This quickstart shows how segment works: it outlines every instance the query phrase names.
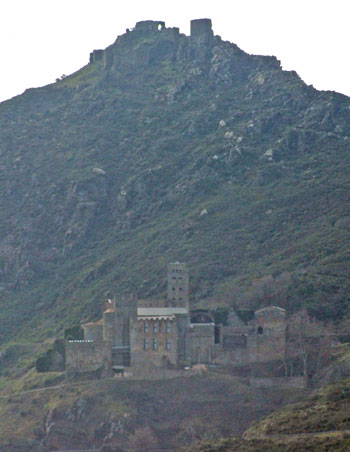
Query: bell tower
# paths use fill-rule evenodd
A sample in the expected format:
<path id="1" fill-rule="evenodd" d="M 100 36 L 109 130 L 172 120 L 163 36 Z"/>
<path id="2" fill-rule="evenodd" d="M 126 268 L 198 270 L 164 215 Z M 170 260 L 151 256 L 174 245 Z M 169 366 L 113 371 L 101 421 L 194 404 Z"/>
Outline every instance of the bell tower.
<path id="1" fill-rule="evenodd" d="M 168 266 L 168 282 L 167 297 L 169 306 L 180 307 L 184 307 L 189 309 L 189 276 L 187 264 L 183 263 L 175 262 L 177 263 L 170 263 Z"/>

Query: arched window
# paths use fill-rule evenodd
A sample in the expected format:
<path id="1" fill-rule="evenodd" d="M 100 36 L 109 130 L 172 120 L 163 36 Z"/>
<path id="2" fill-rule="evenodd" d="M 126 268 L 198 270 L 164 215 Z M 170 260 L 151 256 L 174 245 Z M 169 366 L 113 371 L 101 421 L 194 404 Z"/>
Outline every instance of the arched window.
<path id="1" fill-rule="evenodd" d="M 260 325 L 257 329 L 257 333 L 258 335 L 262 335 L 263 333 L 263 327 L 261 326 Z"/>

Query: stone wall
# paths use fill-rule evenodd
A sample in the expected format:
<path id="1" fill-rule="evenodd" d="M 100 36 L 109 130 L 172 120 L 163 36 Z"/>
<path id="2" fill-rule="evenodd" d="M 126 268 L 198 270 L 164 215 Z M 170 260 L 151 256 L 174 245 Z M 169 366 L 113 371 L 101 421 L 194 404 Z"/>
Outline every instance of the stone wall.
<path id="1" fill-rule="evenodd" d="M 96 50 L 94 50 L 94 51 L 90 53 L 90 58 L 89 62 L 92 63 L 92 64 L 97 62 L 98 61 L 102 61 L 103 59 L 104 50 L 100 49 Z"/>
<path id="2" fill-rule="evenodd" d="M 95 322 L 97 323 L 91 323 L 82 325 L 83 331 L 84 329 L 84 340 L 100 342 L 104 341 L 103 340 L 103 325 L 104 324 L 100 323 Z"/>
<path id="3" fill-rule="evenodd" d="M 278 387 L 293 388 L 297 388 L 302 389 L 307 387 L 307 383 L 305 377 L 269 377 L 267 378 L 249 378 L 249 384 L 253 387 L 257 388 L 270 387 Z"/>
<path id="4" fill-rule="evenodd" d="M 228 320 L 229 325 L 221 327 L 220 344 L 215 346 L 215 361 L 223 365 L 236 366 L 240 366 L 255 363 L 265 363 L 278 360 L 284 360 L 286 351 L 286 310 L 274 306 L 270 306 L 254 312 L 254 319 L 245 324 L 233 313 L 230 313 Z"/>
<path id="5" fill-rule="evenodd" d="M 112 310 L 108 310 L 104 312 L 103 317 L 103 340 L 108 342 L 113 346 L 115 345 L 116 333 L 115 329 L 116 325 L 115 318 L 115 312 Z"/>
<path id="6" fill-rule="evenodd" d="M 178 328 L 176 319 L 168 320 L 139 320 L 136 318 L 131 321 L 130 336 L 131 362 L 131 367 L 142 367 L 146 368 L 150 367 L 165 368 L 170 366 L 177 367 L 178 363 Z"/>
<path id="7" fill-rule="evenodd" d="M 135 30 L 147 32 L 147 31 L 154 32 L 161 31 L 165 26 L 165 22 L 161 21 L 157 21 L 147 20 L 145 21 L 141 21 L 137 22 L 135 26 Z"/>
<path id="8" fill-rule="evenodd" d="M 191 20 L 191 37 L 199 37 L 204 35 L 208 35 L 212 36 L 213 35 L 211 19 L 197 19 L 195 20 Z"/>
<path id="9" fill-rule="evenodd" d="M 190 355 L 192 363 L 209 363 L 213 361 L 214 339 L 214 324 L 191 324 L 189 330 L 189 338 L 191 350 Z"/>
<path id="10" fill-rule="evenodd" d="M 115 347 L 111 349 L 112 362 L 112 366 L 124 366 L 126 367 L 130 366 L 130 348 L 128 347 Z"/>
<path id="11" fill-rule="evenodd" d="M 248 348 L 250 362 L 266 362 L 280 359 L 284 360 L 286 349 L 286 310 L 274 306 L 270 306 L 259 310 L 255 312 L 255 318 L 250 324 L 249 332 L 247 338 L 247 350 Z"/>
<path id="12" fill-rule="evenodd" d="M 190 340 L 191 342 L 189 327 L 190 323 L 190 319 L 188 315 L 176 315 L 177 332 L 178 334 L 177 343 L 178 365 L 188 365 L 191 359 L 190 354 Z"/>
<path id="13" fill-rule="evenodd" d="M 86 372 L 95 371 L 101 368 L 106 369 L 106 370 L 111 368 L 111 349 L 105 342 L 83 341 L 66 341 L 65 345 L 66 365 L 66 372 Z"/>

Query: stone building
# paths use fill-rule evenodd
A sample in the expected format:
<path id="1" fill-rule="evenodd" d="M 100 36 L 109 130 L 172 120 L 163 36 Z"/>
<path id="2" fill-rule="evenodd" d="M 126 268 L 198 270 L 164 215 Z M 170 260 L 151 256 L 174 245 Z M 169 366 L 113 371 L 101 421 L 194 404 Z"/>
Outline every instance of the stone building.
<path id="1" fill-rule="evenodd" d="M 106 373 L 119 372 L 123 369 L 129 367 L 133 373 L 137 374 L 157 372 L 161 369 L 173 370 L 199 363 L 238 366 L 271 361 L 284 358 L 286 345 L 286 313 L 284 309 L 272 305 L 255 311 L 252 319 L 246 323 L 242 321 L 235 311 L 231 310 L 224 325 L 215 322 L 215 312 L 208 310 L 189 310 L 189 272 L 186 264 L 177 262 L 168 265 L 167 288 L 167 296 L 165 300 L 137 300 L 133 297 L 107 301 L 101 320 L 82 325 L 84 332 L 84 341 L 66 341 L 66 371 L 95 371 L 102 368 Z"/>
<path id="2" fill-rule="evenodd" d="M 245 364 L 260 363 L 284 359 L 286 350 L 286 331 L 287 327 L 286 312 L 284 309 L 274 306 L 268 306 L 254 312 L 253 318 L 245 324 L 240 318 L 235 311 L 231 311 L 228 316 L 227 325 L 220 327 L 220 338 L 215 359 L 223 364 L 236 365 L 240 366 Z"/>

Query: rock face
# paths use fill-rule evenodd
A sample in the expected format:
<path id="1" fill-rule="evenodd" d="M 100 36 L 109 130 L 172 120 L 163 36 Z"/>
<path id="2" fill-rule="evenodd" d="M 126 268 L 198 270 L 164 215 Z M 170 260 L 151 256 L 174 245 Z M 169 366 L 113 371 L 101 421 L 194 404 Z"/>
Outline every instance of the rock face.
<path id="1" fill-rule="evenodd" d="M 350 110 L 349 98 L 334 93 L 319 92 L 305 85 L 295 72 L 282 71 L 279 61 L 273 57 L 248 55 L 234 44 L 223 41 L 213 33 L 210 19 L 192 21 L 190 37 L 158 21 L 139 22 L 134 29 L 122 35 L 107 49 L 94 51 L 87 67 L 51 86 L 33 90 L 0 105 L 0 298 L 6 319 L 0 340 L 6 340 L 25 324 L 37 329 L 46 320 L 49 329 L 58 330 L 83 314 L 90 318 L 97 314 L 96 302 L 108 289 L 117 294 L 134 291 L 143 296 L 158 296 L 165 288 L 156 286 L 163 260 L 183 260 L 198 270 L 193 282 L 195 290 L 206 287 L 205 296 L 209 300 L 221 285 L 229 288 L 234 279 L 251 283 L 255 277 L 253 267 L 263 275 L 269 265 L 272 272 L 308 270 L 308 282 L 303 275 L 285 299 L 299 299 L 299 293 L 307 293 L 311 303 L 312 294 L 323 293 L 325 300 L 337 300 L 337 314 L 345 315 L 347 286 L 345 262 L 338 254 L 347 244 L 340 216 L 349 217 L 347 178 Z M 326 247 L 337 273 L 327 289 L 318 283 L 324 245 L 316 242 L 315 230 L 329 241 Z M 260 213 L 272 210 L 267 222 Z M 78 310 L 72 315 L 72 299 Z M 198 275 L 205 275 L 205 281 L 200 281 Z"/>

